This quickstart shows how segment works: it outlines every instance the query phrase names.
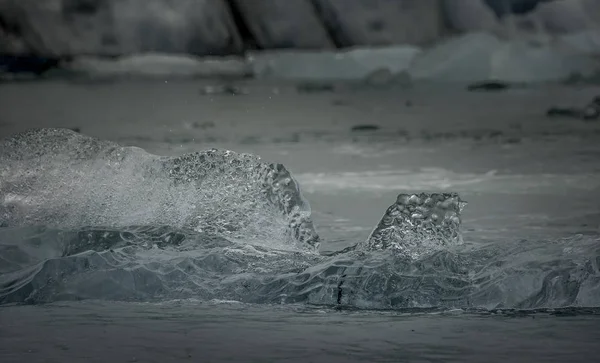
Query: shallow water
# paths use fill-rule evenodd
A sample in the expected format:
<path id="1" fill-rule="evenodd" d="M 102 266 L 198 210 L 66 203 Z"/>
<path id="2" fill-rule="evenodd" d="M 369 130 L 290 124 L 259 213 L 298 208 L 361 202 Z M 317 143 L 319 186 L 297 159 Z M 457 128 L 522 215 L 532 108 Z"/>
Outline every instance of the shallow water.
<path id="1" fill-rule="evenodd" d="M 1 307 L 3 338 L 2 362 L 26 358 L 31 361 L 75 359 L 161 361 L 195 359 L 206 361 L 485 361 L 584 361 L 595 352 L 598 333 L 596 311 L 587 308 L 600 306 L 599 240 L 600 154 L 598 124 L 546 120 L 536 115 L 544 105 L 592 93 L 596 90 L 557 89 L 488 95 L 449 93 L 444 90 L 372 90 L 320 95 L 271 94 L 272 89 L 259 85 L 248 97 L 191 98 L 195 83 L 148 87 L 134 83 L 90 86 L 83 93 L 78 85 L 58 84 L 0 86 L 1 106 L 7 110 L 1 131 L 10 134 L 35 126 L 80 126 L 84 133 L 142 147 L 155 154 L 178 154 L 216 147 L 254 153 L 284 164 L 293 173 L 310 205 L 323 252 L 339 250 L 366 240 L 398 193 L 456 192 L 469 203 L 462 213 L 462 245 L 440 247 L 434 244 L 431 253 L 408 258 L 386 250 L 330 257 L 289 250 L 284 246 L 235 247 L 227 238 L 215 238 L 178 229 L 137 229 L 111 236 L 112 229 L 36 229 L 6 226 L 1 236 L 4 247 L 28 242 L 27 253 L 18 255 L 23 266 L 57 253 L 59 263 L 46 263 L 36 288 L 42 297 L 28 302 L 92 299 L 155 301 L 151 303 L 93 302 L 54 302 L 49 305 Z M 253 241 L 281 241 L 287 227 L 270 219 L 268 232 Z M 349 126 L 367 121 L 377 123 L 382 129 L 367 133 L 352 133 Z M 40 109 L 18 108 L 18 94 L 25 92 L 40 103 Z M 176 270 L 186 264 L 197 269 L 180 280 L 163 278 Z M 559 312 L 517 313 L 497 308 L 528 309 L 573 307 Z M 115 244 L 95 252 L 84 252 L 88 241 Z M 136 106 L 143 101 L 161 105 L 157 114 Z M 300 120 L 285 110 L 300 106 L 307 110 Z M 176 241 L 182 233 L 187 238 L 175 248 L 161 247 L 161 243 Z M 118 243 L 153 242 L 136 250 Z M 69 108 L 68 117 L 41 120 Z M 165 108 L 177 119 L 165 128 Z M 100 107 L 104 110 L 102 128 L 94 120 Z M 211 121 L 213 127 L 190 127 L 190 123 Z M 92 343 L 100 339 L 111 349 L 96 349 Z M 413 107 L 399 106 L 397 100 L 411 98 Z M 4 263 L 3 279 L 16 268 Z M 213 299 L 247 301 L 243 303 L 217 303 Z M 76 93 L 81 106 L 68 108 Z M 62 256 L 74 240 L 76 249 Z M 139 180 L 129 178 L 131 190 Z M 136 125 L 120 123 L 131 118 Z M 248 228 L 250 234 L 264 229 Z"/>

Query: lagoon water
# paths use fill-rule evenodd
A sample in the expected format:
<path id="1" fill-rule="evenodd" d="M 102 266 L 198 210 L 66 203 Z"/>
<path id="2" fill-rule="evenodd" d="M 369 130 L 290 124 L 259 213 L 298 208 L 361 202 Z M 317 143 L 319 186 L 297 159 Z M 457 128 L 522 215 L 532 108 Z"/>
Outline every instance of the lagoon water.
<path id="1" fill-rule="evenodd" d="M 1 257 L 0 358 L 1 362 L 124 361 L 344 362 L 593 361 L 598 354 L 600 291 L 600 123 L 566 119 L 547 119 L 544 111 L 552 105 L 584 104 L 599 92 L 599 88 L 562 86 L 510 90 L 498 93 L 468 93 L 458 86 L 370 87 L 300 87 L 290 84 L 249 81 L 235 84 L 245 90 L 236 94 L 204 92 L 214 81 L 132 81 L 88 83 L 61 81 L 4 84 L 0 85 L 2 199 Z M 467 206 L 419 203 L 396 199 L 399 194 L 429 193 L 443 203 L 458 194 Z M 416 225 L 417 218 L 400 212 L 417 206 L 432 221 L 432 210 L 448 224 Z M 78 131 L 45 131 L 7 139 L 30 128 L 70 128 Z M 449 222 L 460 213 L 461 226 Z M 212 148 L 234 152 L 202 153 Z"/>

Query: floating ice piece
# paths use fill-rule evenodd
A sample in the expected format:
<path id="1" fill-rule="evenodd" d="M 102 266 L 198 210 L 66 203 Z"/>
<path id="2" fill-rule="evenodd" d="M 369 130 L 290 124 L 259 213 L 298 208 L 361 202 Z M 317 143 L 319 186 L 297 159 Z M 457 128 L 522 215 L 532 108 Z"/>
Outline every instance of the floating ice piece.
<path id="1" fill-rule="evenodd" d="M 451 39 L 417 56 L 409 72 L 413 79 L 446 82 L 472 82 L 490 79 L 501 81 L 525 83 L 545 82 L 565 80 L 574 75 L 588 76 L 594 74 L 600 67 L 598 62 L 587 55 L 556 43 L 533 45 L 523 40 L 507 42 L 487 33 L 474 33 Z"/>
<path id="2" fill-rule="evenodd" d="M 413 258 L 418 258 L 423 255 L 445 247 L 462 244 L 462 237 L 459 230 L 461 222 L 460 214 L 466 203 L 455 193 L 430 194 L 423 193 L 419 194 L 402 194 L 398 195 L 396 202 L 387 209 L 384 215 L 367 240 L 356 248 L 363 250 L 392 250 Z"/>
<path id="3" fill-rule="evenodd" d="M 71 71 L 88 75 L 94 77 L 105 77 L 109 76 L 120 77 L 126 76 L 149 77 L 246 77 L 251 73 L 250 68 L 243 59 L 234 57 L 224 58 L 199 58 L 191 56 L 181 56 L 151 53 L 124 57 L 116 59 L 104 59 L 89 57 L 82 57 L 75 60 L 67 68 Z"/>
<path id="4" fill-rule="evenodd" d="M 421 52 L 420 48 L 412 46 L 390 46 L 392 47 L 358 48 L 340 52 L 325 51 L 321 52 L 299 51 L 282 51 L 251 54 L 249 59 L 255 74 L 258 78 L 273 78 L 307 80 L 363 80 L 375 71 L 386 70 L 393 74 L 400 74 L 408 69 L 414 57 Z"/>
<path id="5" fill-rule="evenodd" d="M 73 228 L 92 226 L 123 228 L 130 226 L 166 225 L 171 227 L 189 229 L 224 237 L 230 240 L 250 241 L 280 249 L 318 247 L 318 237 L 312 225 L 309 205 L 300 192 L 297 182 L 282 165 L 265 163 L 257 156 L 226 151 L 212 150 L 194 153 L 172 158 L 151 155 L 138 148 L 122 147 L 112 142 L 98 140 L 64 129 L 42 129 L 28 131 L 0 141 L 0 173 L 3 182 L 0 191 L 0 226 L 16 226 L 39 225 Z"/>
<path id="6" fill-rule="evenodd" d="M 462 242 L 459 234 L 460 212 L 465 205 L 456 194 L 400 194 L 366 242 L 330 257 L 267 244 L 237 243 L 227 237 L 241 235 L 241 242 L 285 237 L 290 230 L 307 233 L 304 237 L 316 237 L 308 216 L 309 209 L 301 197 L 298 186 L 283 166 L 263 163 L 255 156 L 215 150 L 176 157 L 156 157 L 136 148 L 128 148 L 60 129 L 33 130 L 0 141 L 0 300 L 0 304 L 21 303 L 34 304 L 65 300 L 159 301 L 183 299 L 234 301 L 271 304 L 302 303 L 376 309 L 427 307 L 454 308 L 531 308 L 599 306 L 600 241 L 597 236 L 579 236 L 556 240 L 507 239 L 491 244 L 472 244 L 466 248 L 446 248 Z"/>

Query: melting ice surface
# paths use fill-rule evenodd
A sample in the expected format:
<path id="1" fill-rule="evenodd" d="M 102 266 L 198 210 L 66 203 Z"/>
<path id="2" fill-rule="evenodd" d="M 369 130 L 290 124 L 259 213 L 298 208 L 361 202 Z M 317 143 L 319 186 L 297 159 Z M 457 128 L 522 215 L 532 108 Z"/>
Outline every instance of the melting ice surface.
<path id="1" fill-rule="evenodd" d="M 32 130 L 0 141 L 0 303 L 41 303 L 61 300 L 94 299 L 132 301 L 153 301 L 185 298 L 231 300 L 254 303 L 306 303 L 382 309 L 416 307 L 467 308 L 531 308 L 600 305 L 600 242 L 596 239 L 577 237 L 552 242 L 536 241 L 479 246 L 465 245 L 459 232 L 461 209 L 466 205 L 455 193 L 402 195 L 389 207 L 367 240 L 328 256 L 317 254 L 319 239 L 310 217 L 310 208 L 293 176 L 281 165 L 264 163 L 257 156 L 214 150 L 172 158 L 155 156 L 138 149 L 98 140 L 63 129 Z"/>

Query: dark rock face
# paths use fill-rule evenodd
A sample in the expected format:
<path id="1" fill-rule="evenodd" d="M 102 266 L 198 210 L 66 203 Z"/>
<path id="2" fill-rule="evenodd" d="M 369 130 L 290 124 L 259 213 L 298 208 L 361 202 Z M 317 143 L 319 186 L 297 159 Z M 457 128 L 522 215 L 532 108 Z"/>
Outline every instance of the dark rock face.
<path id="1" fill-rule="evenodd" d="M 26 73 L 30 74 L 41 75 L 51 69 L 59 67 L 60 59 L 31 56 L 22 56 L 0 55 L 0 73 L 4 72 L 9 73 Z"/>
<path id="2" fill-rule="evenodd" d="M 458 32 L 465 32 L 485 30 L 489 31 L 498 26 L 498 20 L 493 11 L 485 4 L 484 0 L 459 1 L 451 0 L 442 0 L 443 10 L 444 15 L 447 26 L 453 31 Z"/>
<path id="3" fill-rule="evenodd" d="M 4 0 L 0 5 L 0 51 L 8 53 L 31 53 L 39 55 L 54 56 L 90 54 L 99 55 L 115 55 L 145 52 L 188 53 L 199 55 L 216 55 L 238 53 L 242 51 L 242 44 L 227 6 L 224 0 L 44 0 Z"/>
<path id="4" fill-rule="evenodd" d="M 507 17 L 512 17 L 515 22 L 514 25 L 519 29 L 530 31 L 532 27 L 532 20 L 536 19 L 546 32 L 553 34 L 559 34 L 579 31 L 596 27 L 600 20 L 600 2 L 595 0 L 477 0 L 467 1 L 443 0 L 445 18 L 450 29 L 460 32 L 477 31 L 482 30 L 498 32 L 502 32 L 506 24 L 502 24 L 502 20 Z"/>
<path id="5" fill-rule="evenodd" d="M 595 0 L 563 0 L 561 1 L 553 1 L 544 3 L 539 5 L 536 11 L 543 20 L 543 24 L 547 31 L 556 34 L 560 34 L 584 31 L 596 28 L 600 20 L 600 2 Z"/>
<path id="6" fill-rule="evenodd" d="M 336 44 L 341 47 L 361 45 L 416 44 L 414 45 L 426 44 L 437 40 L 444 31 L 441 3 L 437 0 L 372 0 L 368 1 L 354 0 L 312 0 Z"/>
<path id="7" fill-rule="evenodd" d="M 314 7 L 310 0 L 229 0 L 232 7 L 238 11 L 244 26 L 248 28 L 254 41 L 258 47 L 263 49 L 288 48 L 321 49 L 332 48 L 333 44 L 325 28 L 318 17 Z M 243 27 L 238 23 L 238 27 Z"/>
<path id="8" fill-rule="evenodd" d="M 450 33 L 485 31 L 501 34 L 505 33 L 506 25 L 502 18 L 509 16 L 516 21 L 517 28 L 527 31 L 539 28 L 554 34 L 558 34 L 593 29 L 600 23 L 600 1 L 596 0 L 315 0 L 0 0 L 0 54 L 33 56 L 49 58 L 84 55 L 105 56 L 117 56 L 142 53 L 190 54 L 199 56 L 239 54 L 249 49 L 323 49 L 400 44 L 426 46 L 439 40 Z"/>

